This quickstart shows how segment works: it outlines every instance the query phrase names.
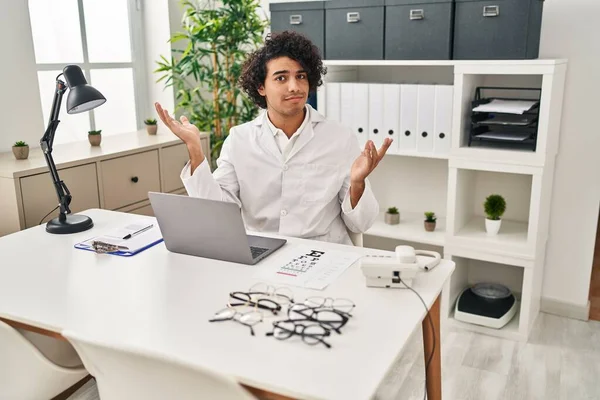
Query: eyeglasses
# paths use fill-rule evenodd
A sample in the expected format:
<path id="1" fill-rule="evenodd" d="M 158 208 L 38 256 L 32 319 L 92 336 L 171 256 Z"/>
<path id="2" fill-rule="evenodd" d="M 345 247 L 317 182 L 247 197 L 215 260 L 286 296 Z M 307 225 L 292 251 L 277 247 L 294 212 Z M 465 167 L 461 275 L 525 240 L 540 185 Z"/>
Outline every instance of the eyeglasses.
<path id="1" fill-rule="evenodd" d="M 255 295 L 261 297 L 270 297 L 279 304 L 285 306 L 294 303 L 293 297 L 293 293 L 290 288 L 284 287 L 276 287 L 269 285 L 265 283 L 257 283 L 249 289 L 248 293 L 254 296 Z"/>
<path id="2" fill-rule="evenodd" d="M 326 328 L 333 329 L 336 333 L 341 334 L 341 329 L 348 322 L 349 318 L 345 313 L 334 309 L 326 308 L 311 308 L 303 304 L 296 304 L 288 309 L 288 319 L 295 321 L 313 321 L 325 326 Z"/>
<path id="3" fill-rule="evenodd" d="M 308 307 L 314 309 L 326 308 L 336 310 L 343 313 L 348 317 L 350 317 L 355 305 L 351 300 L 342 298 L 320 297 L 308 297 L 303 304 Z"/>
<path id="4" fill-rule="evenodd" d="M 282 308 L 280 304 L 273 300 L 269 298 L 265 298 L 261 297 L 257 298 L 251 293 L 247 292 L 233 292 L 229 294 L 232 299 L 240 301 L 242 303 L 235 303 L 229 302 L 229 307 L 247 306 L 254 307 L 269 311 L 275 315 L 277 315 Z"/>
<path id="5" fill-rule="evenodd" d="M 330 331 L 321 325 L 317 324 L 305 324 L 297 321 L 289 320 L 273 322 L 274 330 L 266 334 L 268 336 L 272 336 L 279 340 L 285 340 L 295 335 L 300 336 L 304 342 L 310 345 L 314 345 L 321 343 L 331 349 L 331 345 L 324 340 L 324 338 L 330 336 Z"/>
<path id="6" fill-rule="evenodd" d="M 212 319 L 209 320 L 209 322 L 220 322 L 233 320 L 241 324 L 249 327 L 252 336 L 256 336 L 253 327 L 253 326 L 263 321 L 262 313 L 258 311 L 254 308 L 250 308 L 245 310 L 241 312 L 234 308 L 228 307 L 217 312 Z"/>
<path id="7" fill-rule="evenodd" d="M 101 241 L 92 241 L 92 248 L 96 253 L 101 254 L 117 252 L 123 250 L 127 250 L 127 247 L 120 246 L 103 242 Z"/>

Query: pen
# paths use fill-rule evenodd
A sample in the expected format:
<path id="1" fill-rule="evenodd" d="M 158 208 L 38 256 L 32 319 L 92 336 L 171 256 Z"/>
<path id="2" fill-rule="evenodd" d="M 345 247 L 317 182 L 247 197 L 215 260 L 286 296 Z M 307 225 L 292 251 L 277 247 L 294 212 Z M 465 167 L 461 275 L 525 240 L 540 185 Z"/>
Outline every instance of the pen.
<path id="1" fill-rule="evenodd" d="M 153 227 L 153 224 L 150 225 L 145 227 L 137 231 L 127 235 L 126 236 L 122 238 L 124 240 L 129 239 L 134 236 L 147 230 Z"/>

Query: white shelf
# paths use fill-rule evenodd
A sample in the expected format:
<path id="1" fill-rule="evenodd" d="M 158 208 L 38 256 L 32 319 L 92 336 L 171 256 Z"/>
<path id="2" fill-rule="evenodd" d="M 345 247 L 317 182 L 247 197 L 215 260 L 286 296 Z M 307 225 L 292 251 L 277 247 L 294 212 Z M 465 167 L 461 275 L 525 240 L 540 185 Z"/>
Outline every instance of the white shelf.
<path id="1" fill-rule="evenodd" d="M 323 60 L 324 66 L 445 66 L 468 65 L 485 66 L 489 65 L 530 66 L 543 66 L 564 64 L 568 61 L 564 59 L 537 59 L 533 60 Z"/>
<path id="2" fill-rule="evenodd" d="M 446 233 L 445 226 L 445 218 L 438 218 L 435 231 L 431 232 L 425 231 L 424 224 L 424 216 L 420 213 L 400 212 L 400 223 L 396 225 L 389 225 L 384 222 L 384 214 L 380 215 L 372 227 L 365 234 L 367 235 L 394 239 L 439 246 L 444 246 Z"/>
<path id="3" fill-rule="evenodd" d="M 387 155 L 393 156 L 414 157 L 418 158 L 441 159 L 449 159 L 449 155 L 447 154 L 430 153 L 408 152 L 393 152 L 389 153 L 389 152 L 385 154 Z"/>
<path id="4" fill-rule="evenodd" d="M 519 324 L 521 312 L 521 303 L 517 301 L 517 311 L 515 315 L 507 325 L 500 329 L 496 329 L 464 322 L 455 319 L 454 315 L 455 313 L 454 305 L 452 306 L 452 310 L 448 318 L 448 322 L 452 326 L 464 329 L 470 331 L 496 337 L 519 341 L 527 339 L 519 332 Z"/>
<path id="5" fill-rule="evenodd" d="M 485 229 L 485 217 L 474 217 L 451 238 L 452 243 L 461 246 L 467 246 L 473 249 L 483 250 L 492 254 L 500 254 L 519 257 L 526 259 L 533 259 L 535 250 L 528 247 L 528 223 L 519 221 L 503 220 L 498 234 L 494 236 L 488 236 Z"/>

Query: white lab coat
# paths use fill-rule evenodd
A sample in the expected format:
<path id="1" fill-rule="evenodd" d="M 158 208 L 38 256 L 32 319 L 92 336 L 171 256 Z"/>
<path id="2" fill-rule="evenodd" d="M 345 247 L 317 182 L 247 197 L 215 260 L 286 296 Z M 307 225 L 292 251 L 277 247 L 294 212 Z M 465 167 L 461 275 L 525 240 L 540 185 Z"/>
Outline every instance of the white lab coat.
<path id="1" fill-rule="evenodd" d="M 281 235 L 348 244 L 352 244 L 347 230 L 358 233 L 364 232 L 372 226 L 379 212 L 379 205 L 367 180 L 365 191 L 355 209 L 351 208 L 349 191 L 351 166 L 362 150 L 351 130 L 336 122 L 329 121 L 308 105 L 309 120 L 304 129 L 299 135 L 286 161 L 283 157 L 272 132 L 265 121 L 266 112 L 262 112 L 255 120 L 232 128 L 223 145 L 217 167 L 212 175 L 206 160 L 191 175 L 189 162 L 180 175 L 189 196 L 233 202 L 239 204 L 247 230 L 258 232 L 273 232 Z"/>

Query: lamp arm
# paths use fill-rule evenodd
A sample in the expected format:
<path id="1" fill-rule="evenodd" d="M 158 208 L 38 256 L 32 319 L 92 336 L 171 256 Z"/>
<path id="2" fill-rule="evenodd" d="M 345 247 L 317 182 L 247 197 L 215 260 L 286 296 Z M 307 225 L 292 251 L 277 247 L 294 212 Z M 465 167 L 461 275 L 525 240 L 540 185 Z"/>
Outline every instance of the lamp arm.
<path id="1" fill-rule="evenodd" d="M 62 98 L 67 88 L 64 82 L 57 78 L 56 86 L 49 123 L 47 128 L 40 142 L 40 145 L 52 177 L 59 202 L 60 209 L 59 220 L 63 223 L 66 219 L 66 215 L 72 213 L 69 207 L 72 197 L 66 185 L 61 181 L 52 156 L 52 150 L 55 133 L 58 125 L 60 121 L 58 119 Z"/>

